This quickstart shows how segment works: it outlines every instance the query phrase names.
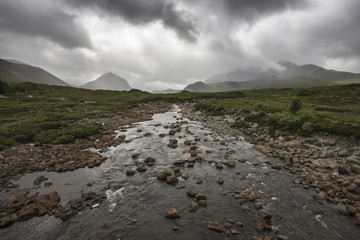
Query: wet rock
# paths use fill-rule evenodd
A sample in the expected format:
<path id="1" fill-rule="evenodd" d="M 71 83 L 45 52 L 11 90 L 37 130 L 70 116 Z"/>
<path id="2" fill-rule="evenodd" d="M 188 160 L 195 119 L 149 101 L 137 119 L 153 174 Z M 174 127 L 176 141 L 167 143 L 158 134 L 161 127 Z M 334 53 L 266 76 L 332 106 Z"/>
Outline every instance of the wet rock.
<path id="1" fill-rule="evenodd" d="M 173 227 L 174 232 L 175 231 L 178 231 L 180 228 L 175 226 L 176 227 Z"/>
<path id="2" fill-rule="evenodd" d="M 146 161 L 144 161 L 147 166 L 153 166 L 156 160 L 154 158 L 150 157 L 149 157 L 144 160 Z"/>
<path id="3" fill-rule="evenodd" d="M 174 184 L 178 182 L 178 178 L 176 176 L 170 175 L 172 176 L 167 176 L 166 179 L 167 183 L 170 184 Z"/>
<path id="4" fill-rule="evenodd" d="M 181 218 L 180 217 L 180 216 L 178 212 L 175 208 L 170 209 L 166 214 L 165 217 L 171 219 Z"/>
<path id="5" fill-rule="evenodd" d="M 357 186 L 355 183 L 352 183 L 347 186 L 347 190 L 351 192 L 357 190 L 358 187 Z"/>
<path id="6" fill-rule="evenodd" d="M 266 210 L 262 209 L 260 209 L 259 212 L 261 217 L 265 219 L 269 219 L 272 218 L 272 213 Z"/>
<path id="7" fill-rule="evenodd" d="M 192 141 L 191 140 L 187 140 L 183 142 L 185 143 L 183 144 L 187 145 L 191 145 Z"/>
<path id="8" fill-rule="evenodd" d="M 174 169 L 174 173 L 179 173 L 181 171 L 179 167 L 175 167 Z"/>
<path id="9" fill-rule="evenodd" d="M 202 184 L 203 182 L 204 181 L 200 178 L 199 177 L 196 181 L 197 184 Z"/>
<path id="10" fill-rule="evenodd" d="M 202 206 L 207 206 L 207 200 L 199 200 L 199 205 Z"/>
<path id="11" fill-rule="evenodd" d="M 235 161 L 233 160 L 229 160 L 223 163 L 225 164 L 225 165 L 229 167 L 235 167 Z"/>
<path id="12" fill-rule="evenodd" d="M 41 183 L 42 182 L 48 180 L 48 179 L 41 175 L 42 176 L 37 177 L 34 181 L 34 185 L 40 185 Z"/>
<path id="13" fill-rule="evenodd" d="M 191 189 L 187 191 L 187 195 L 190 197 L 194 197 L 199 193 L 196 192 L 192 189 Z"/>
<path id="14" fill-rule="evenodd" d="M 184 189 L 185 187 L 185 185 L 180 185 L 175 188 L 179 189 Z"/>
<path id="15" fill-rule="evenodd" d="M 234 224 L 236 222 L 232 219 L 228 219 L 228 222 L 232 224 Z"/>
<path id="16" fill-rule="evenodd" d="M 195 163 L 191 162 L 193 163 L 188 163 L 187 167 L 192 168 L 193 168 Z"/>
<path id="17" fill-rule="evenodd" d="M 174 163 L 174 165 L 182 165 L 187 161 L 183 160 L 176 160 Z"/>
<path id="18" fill-rule="evenodd" d="M 212 222 L 214 223 L 211 223 L 208 225 L 208 229 L 221 233 L 225 233 L 225 230 L 224 225 L 218 222 Z"/>
<path id="19" fill-rule="evenodd" d="M 241 206 L 241 209 L 246 212 L 247 210 L 247 212 L 251 210 L 250 207 L 244 204 L 244 205 Z"/>
<path id="20" fill-rule="evenodd" d="M 159 174 L 158 172 L 157 178 L 161 180 L 165 180 L 167 177 L 171 175 L 171 172 L 169 170 L 165 170 L 161 172 Z"/>
<path id="21" fill-rule="evenodd" d="M 252 240 L 261 240 L 263 239 L 257 236 L 253 236 Z"/>
<path id="22" fill-rule="evenodd" d="M 342 175 L 349 175 L 350 173 L 350 171 L 348 167 L 343 166 L 339 166 L 338 169 L 338 173 Z"/>
<path id="23" fill-rule="evenodd" d="M 162 134 L 164 133 L 160 134 L 159 133 L 159 137 L 161 137 L 161 138 L 166 136 L 166 134 Z"/>
<path id="24" fill-rule="evenodd" d="M 135 175 L 137 171 L 135 170 L 129 169 L 126 171 L 126 175 Z"/>
<path id="25" fill-rule="evenodd" d="M 190 205 L 189 212 L 194 212 L 200 207 L 199 203 L 195 201 L 191 201 Z"/>
<path id="26" fill-rule="evenodd" d="M 208 153 L 212 153 L 213 151 L 211 150 L 207 150 L 204 152 Z"/>
<path id="27" fill-rule="evenodd" d="M 139 153 L 135 153 L 130 156 L 134 159 L 136 159 L 140 154 Z"/>
<path id="28" fill-rule="evenodd" d="M 224 226 L 226 228 L 231 228 L 233 224 L 229 223 L 225 223 Z"/>
<path id="29" fill-rule="evenodd" d="M 147 169 L 144 164 L 140 164 L 138 165 L 136 170 L 139 172 L 145 172 Z"/>
<path id="30" fill-rule="evenodd" d="M 50 182 L 45 182 L 44 185 L 46 187 L 48 187 L 52 185 L 54 183 Z"/>
<path id="31" fill-rule="evenodd" d="M 218 180 L 217 178 L 217 183 L 221 184 L 221 186 L 224 182 L 224 180 L 220 178 Z"/>
<path id="32" fill-rule="evenodd" d="M 360 213 L 356 213 L 355 218 L 355 224 L 359 226 L 360 226 Z"/>
<path id="33" fill-rule="evenodd" d="M 273 169 L 277 170 L 281 170 L 281 168 L 282 168 L 280 164 L 273 160 L 270 160 L 269 163 Z"/>
<path id="34" fill-rule="evenodd" d="M 137 132 L 142 132 L 142 129 L 137 129 Z"/>
<path id="35" fill-rule="evenodd" d="M 178 146 L 177 142 L 178 143 L 179 142 L 175 139 L 169 139 L 169 144 L 167 145 L 171 148 L 177 148 Z"/>
<path id="36" fill-rule="evenodd" d="M 254 205 L 256 209 L 262 209 L 263 207 L 261 203 L 257 202 L 255 202 Z"/>
<path id="37" fill-rule="evenodd" d="M 216 163 L 216 168 L 219 169 L 223 169 L 223 164 L 219 162 Z"/>
<path id="38" fill-rule="evenodd" d="M 231 229 L 230 231 L 233 235 L 240 234 L 240 232 L 234 229 Z"/>
<path id="39" fill-rule="evenodd" d="M 350 154 L 348 150 L 346 149 L 339 151 L 338 155 L 340 156 L 338 157 L 348 157 Z"/>
<path id="40" fill-rule="evenodd" d="M 207 200 L 207 196 L 204 194 L 197 194 L 196 193 L 195 198 L 197 201 L 202 200 Z"/>
<path id="41" fill-rule="evenodd" d="M 220 141 L 221 146 L 222 145 L 225 145 L 225 141 L 221 140 L 223 141 Z"/>
<path id="42" fill-rule="evenodd" d="M 8 226 L 12 224 L 13 222 L 13 220 L 11 216 L 9 215 L 2 217 L 1 220 L 0 224 L 0 228 L 3 228 Z"/>
<path id="43" fill-rule="evenodd" d="M 237 222 L 238 227 L 243 227 L 243 223 L 241 222 Z"/>
<path id="44" fill-rule="evenodd" d="M 200 141 L 201 140 L 200 137 L 196 136 L 194 138 L 195 141 Z"/>

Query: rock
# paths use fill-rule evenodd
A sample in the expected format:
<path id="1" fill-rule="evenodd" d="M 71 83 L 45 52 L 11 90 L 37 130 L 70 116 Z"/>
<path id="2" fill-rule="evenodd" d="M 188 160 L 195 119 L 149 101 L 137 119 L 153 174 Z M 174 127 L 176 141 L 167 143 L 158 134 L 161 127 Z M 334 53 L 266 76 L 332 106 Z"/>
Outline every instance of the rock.
<path id="1" fill-rule="evenodd" d="M 176 227 L 173 227 L 174 232 L 175 231 L 178 231 L 180 228 L 175 226 Z"/>
<path id="2" fill-rule="evenodd" d="M 358 188 L 356 184 L 354 183 L 352 183 L 347 186 L 347 190 L 351 192 L 352 191 L 354 191 Z"/>
<path id="3" fill-rule="evenodd" d="M 42 182 L 48 180 L 48 179 L 41 175 L 42 176 L 37 177 L 34 181 L 34 185 L 40 185 L 41 183 Z"/>
<path id="4" fill-rule="evenodd" d="M 225 223 L 224 226 L 226 228 L 231 228 L 232 226 L 232 224 L 230 223 Z"/>
<path id="5" fill-rule="evenodd" d="M 221 223 L 217 222 L 214 222 L 208 225 L 208 229 L 221 233 L 224 233 L 225 232 L 225 228 L 224 227 Z"/>
<path id="6" fill-rule="evenodd" d="M 166 180 L 168 184 L 174 184 L 178 182 L 178 178 L 176 176 L 170 175 L 172 176 L 167 176 Z"/>
<path id="7" fill-rule="evenodd" d="M 130 156 L 134 159 L 136 159 L 140 154 L 139 153 L 135 153 Z"/>
<path id="8" fill-rule="evenodd" d="M 224 180 L 220 178 L 218 180 L 217 178 L 217 183 L 221 184 L 221 186 L 224 182 Z"/>
<path id="9" fill-rule="evenodd" d="M 187 191 L 187 195 L 190 197 L 194 197 L 199 193 L 196 192 L 192 189 L 191 189 Z"/>
<path id="10" fill-rule="evenodd" d="M 200 137 L 196 136 L 194 138 L 195 141 L 200 141 Z"/>
<path id="11" fill-rule="evenodd" d="M 155 161 L 157 160 L 153 159 L 155 158 L 149 157 L 147 158 L 146 158 L 144 162 L 145 162 L 145 164 L 149 166 L 153 166 Z"/>
<path id="12" fill-rule="evenodd" d="M 221 140 L 223 141 L 220 141 L 221 146 L 222 145 L 225 145 L 225 141 Z"/>
<path id="13" fill-rule="evenodd" d="M 200 200 L 207 200 L 207 196 L 204 194 L 196 194 L 195 197 L 195 199 L 199 201 Z"/>
<path id="14" fill-rule="evenodd" d="M 129 169 L 126 171 L 126 175 L 135 175 L 137 171 L 135 170 Z"/>
<path id="15" fill-rule="evenodd" d="M 140 164 L 138 165 L 136 170 L 140 172 L 144 172 L 148 169 L 143 165 L 145 164 Z"/>
<path id="16" fill-rule="evenodd" d="M 252 240 L 261 240 L 263 239 L 257 236 L 253 236 Z"/>
<path id="17" fill-rule="evenodd" d="M 216 163 L 216 168 L 219 169 L 223 169 L 223 164 L 219 162 Z"/>
<path id="18" fill-rule="evenodd" d="M 261 203 L 257 202 L 254 203 L 256 209 L 262 209 L 263 207 Z"/>
<path id="19" fill-rule="evenodd" d="M 199 205 L 202 206 L 207 206 L 207 200 L 199 200 Z"/>
<path id="20" fill-rule="evenodd" d="M 348 150 L 344 149 L 344 150 L 339 151 L 338 155 L 340 156 L 338 157 L 348 157 L 350 154 Z"/>
<path id="21" fill-rule="evenodd" d="M 171 175 L 171 172 L 167 170 L 163 171 L 159 173 L 158 172 L 157 178 L 161 180 L 165 180 L 167 177 Z"/>
<path id="22" fill-rule="evenodd" d="M 262 209 L 260 209 L 259 212 L 261 217 L 265 219 L 269 219 L 272 218 L 272 213 L 266 210 Z"/>
<path id="23" fill-rule="evenodd" d="M 187 145 L 191 145 L 192 141 L 191 140 L 187 140 L 183 142 L 185 143 L 183 144 Z"/>
<path id="24" fill-rule="evenodd" d="M 190 208 L 189 207 L 189 212 L 195 212 L 200 206 L 198 205 L 200 204 L 195 201 L 191 201 Z"/>
<path id="25" fill-rule="evenodd" d="M 184 189 L 185 187 L 185 185 L 180 185 L 175 188 L 179 189 Z"/>
<path id="26" fill-rule="evenodd" d="M 242 205 L 241 208 L 243 211 L 250 211 L 251 210 L 249 206 L 245 205 Z"/>
<path id="27" fill-rule="evenodd" d="M 165 217 L 171 219 L 181 218 L 180 217 L 180 216 L 178 212 L 175 208 L 170 209 L 166 214 Z"/>
<path id="28" fill-rule="evenodd" d="M 179 173 L 181 171 L 179 167 L 175 167 L 174 169 L 174 173 Z"/>
<path id="29" fill-rule="evenodd" d="M 231 229 L 230 231 L 233 235 L 237 234 L 241 233 L 240 232 L 234 229 Z"/>
<path id="30" fill-rule="evenodd" d="M 355 221 L 356 225 L 360 226 L 360 213 L 356 213 L 355 217 Z"/>
<path id="31" fill-rule="evenodd" d="M 187 161 L 183 160 L 178 160 L 174 162 L 174 165 L 182 165 Z"/>
<path id="32" fill-rule="evenodd" d="M 168 146 L 172 148 L 177 148 L 178 146 L 177 142 L 178 143 L 179 142 L 175 139 L 169 139 L 169 143 Z"/>
<path id="33" fill-rule="evenodd" d="M 225 164 L 225 165 L 229 167 L 235 167 L 235 161 L 233 160 L 229 160 L 223 163 Z"/>
<path id="34" fill-rule="evenodd" d="M 338 173 L 341 175 L 349 175 L 350 173 L 350 172 L 349 168 L 348 168 L 344 166 L 339 166 L 338 169 Z"/>
<path id="35" fill-rule="evenodd" d="M 50 182 L 45 182 L 44 185 L 46 187 L 48 187 L 52 185 L 54 183 Z"/>
<path id="36" fill-rule="evenodd" d="M 238 227 L 243 227 L 243 223 L 241 222 L 237 222 Z"/>
<path id="37" fill-rule="evenodd" d="M 196 181 L 197 184 L 202 184 L 203 182 L 204 181 L 200 178 L 199 177 Z"/>
<path id="38" fill-rule="evenodd" d="M 161 133 L 163 134 L 159 134 L 159 137 L 165 137 L 167 135 L 165 134 Z"/>
<path id="39" fill-rule="evenodd" d="M 236 222 L 232 219 L 228 219 L 228 222 L 232 224 L 234 224 Z"/>
<path id="40" fill-rule="evenodd" d="M 8 226 L 12 224 L 13 222 L 13 220 L 11 216 L 10 215 L 6 215 L 8 216 L 5 216 L 1 218 L 0 227 L 3 228 Z"/>
<path id="41" fill-rule="evenodd" d="M 188 163 L 187 167 L 192 168 L 193 168 L 195 163 Z"/>

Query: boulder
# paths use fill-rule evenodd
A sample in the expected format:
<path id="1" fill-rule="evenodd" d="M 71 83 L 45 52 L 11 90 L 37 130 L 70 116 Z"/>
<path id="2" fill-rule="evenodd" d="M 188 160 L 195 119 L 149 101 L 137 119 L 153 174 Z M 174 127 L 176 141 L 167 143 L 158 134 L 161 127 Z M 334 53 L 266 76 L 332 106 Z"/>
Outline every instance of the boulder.
<path id="1" fill-rule="evenodd" d="M 167 177 L 171 175 L 171 172 L 168 170 L 164 170 L 166 171 L 163 171 L 159 173 L 158 172 L 157 178 L 161 180 L 165 180 Z"/>
<path id="2" fill-rule="evenodd" d="M 165 217 L 171 219 L 181 218 L 180 217 L 180 216 L 178 212 L 175 208 L 170 209 L 166 214 Z"/>
<path id="3" fill-rule="evenodd" d="M 126 171 L 126 175 L 135 175 L 137 171 L 135 170 L 129 169 Z"/>
<path id="4" fill-rule="evenodd" d="M 178 182 L 178 178 L 176 176 L 170 175 L 171 176 L 167 176 L 166 180 L 168 184 L 174 184 Z"/>
<path id="5" fill-rule="evenodd" d="M 189 207 L 189 212 L 194 212 L 200 207 L 199 203 L 198 203 L 195 201 L 191 201 L 190 208 Z"/>
<path id="6" fill-rule="evenodd" d="M 221 233 L 225 233 L 226 231 L 223 224 L 222 224 L 218 222 L 212 222 L 214 223 L 210 223 L 208 226 L 208 229 Z"/>
<path id="7" fill-rule="evenodd" d="M 233 160 L 229 160 L 223 163 L 225 164 L 225 165 L 229 167 L 235 167 L 235 161 Z"/>
<path id="8" fill-rule="evenodd" d="M 187 195 L 190 197 L 194 197 L 199 193 L 196 192 L 192 189 L 191 189 L 187 191 Z"/>

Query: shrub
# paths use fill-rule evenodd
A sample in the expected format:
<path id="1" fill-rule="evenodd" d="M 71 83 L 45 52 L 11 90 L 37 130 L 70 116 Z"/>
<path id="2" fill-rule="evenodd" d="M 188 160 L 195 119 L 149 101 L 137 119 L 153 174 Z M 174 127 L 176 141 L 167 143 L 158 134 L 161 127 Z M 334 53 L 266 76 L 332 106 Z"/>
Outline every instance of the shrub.
<path id="1" fill-rule="evenodd" d="M 250 116 L 245 117 L 244 121 L 249 122 L 254 122 L 259 124 L 260 125 L 266 125 L 268 123 L 268 119 L 265 113 L 263 112 L 259 112 L 261 113 L 254 114 L 248 115 Z"/>
<path id="2" fill-rule="evenodd" d="M 235 122 L 232 126 L 232 127 L 237 128 L 249 128 L 250 126 L 250 124 L 249 123 L 242 120 L 239 120 Z"/>
<path id="3" fill-rule="evenodd" d="M 294 99 L 291 104 L 289 108 L 289 111 L 293 114 L 294 114 L 300 110 L 302 106 L 301 100 L 299 99 Z"/>

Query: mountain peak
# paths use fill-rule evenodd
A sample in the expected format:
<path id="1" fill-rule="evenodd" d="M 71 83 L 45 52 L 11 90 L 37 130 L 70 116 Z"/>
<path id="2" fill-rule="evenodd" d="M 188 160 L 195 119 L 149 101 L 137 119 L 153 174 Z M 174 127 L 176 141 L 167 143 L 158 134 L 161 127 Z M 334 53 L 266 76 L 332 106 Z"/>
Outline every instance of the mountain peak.
<path id="1" fill-rule="evenodd" d="M 99 89 L 106 90 L 113 90 L 122 91 L 126 90 L 127 91 L 132 89 L 130 85 L 128 84 L 127 80 L 120 77 L 111 72 L 107 72 L 98 77 L 95 81 L 91 81 L 80 87 L 83 88 L 91 89 L 95 90 Z"/>

